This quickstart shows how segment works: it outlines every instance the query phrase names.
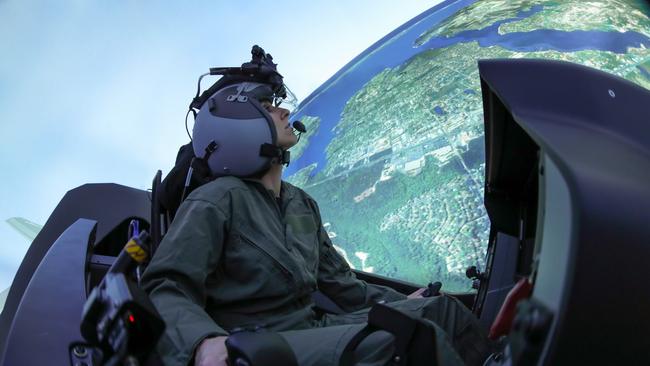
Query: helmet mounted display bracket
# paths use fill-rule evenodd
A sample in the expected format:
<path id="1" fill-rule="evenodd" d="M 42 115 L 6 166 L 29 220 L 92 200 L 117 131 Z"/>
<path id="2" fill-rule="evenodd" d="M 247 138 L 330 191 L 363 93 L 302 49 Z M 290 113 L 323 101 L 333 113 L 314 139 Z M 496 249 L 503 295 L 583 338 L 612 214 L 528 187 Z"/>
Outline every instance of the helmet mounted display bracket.
<path id="1" fill-rule="evenodd" d="M 265 52 L 261 47 L 254 45 L 251 50 L 252 60 L 243 64 L 239 67 L 216 67 L 210 68 L 208 73 L 200 75 L 197 84 L 197 92 L 188 108 L 196 112 L 214 92 L 226 86 L 226 82 L 230 84 L 233 80 L 242 81 L 252 81 L 271 85 L 274 92 L 278 97 L 283 98 L 287 97 L 287 92 L 283 82 L 283 76 L 277 72 L 277 64 L 273 63 L 273 57 Z M 215 76 L 219 75 L 223 77 L 215 83 L 201 94 L 201 82 L 204 77 L 209 75 Z"/>

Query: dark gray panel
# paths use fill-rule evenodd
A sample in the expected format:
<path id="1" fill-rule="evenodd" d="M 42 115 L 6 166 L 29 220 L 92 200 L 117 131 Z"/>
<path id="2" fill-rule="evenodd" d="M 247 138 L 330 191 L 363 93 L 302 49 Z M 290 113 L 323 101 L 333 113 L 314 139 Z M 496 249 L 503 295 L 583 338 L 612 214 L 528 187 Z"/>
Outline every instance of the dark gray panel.
<path id="1" fill-rule="evenodd" d="M 148 192 L 128 187 L 110 183 L 103 184 L 86 184 L 67 192 L 55 209 L 42 229 L 32 243 L 25 256 L 19 268 L 12 284 L 4 307 L 0 317 L 0 359 L 5 350 L 7 333 L 12 322 L 23 294 L 33 274 L 50 247 L 65 230 L 80 218 L 92 219 L 97 221 L 97 227 L 96 236 L 99 242 L 113 229 L 129 217 L 149 218 L 150 214 L 150 197 Z"/>
<path id="2" fill-rule="evenodd" d="M 621 78 L 583 66 L 564 62 L 541 60 L 489 60 L 478 62 L 482 80 L 492 96 L 505 106 L 507 113 L 502 116 L 486 116 L 486 124 L 493 122 L 487 118 L 510 118 L 517 123 L 553 163 L 555 182 L 547 181 L 542 195 L 567 201 L 562 205 L 539 207 L 544 216 L 540 256 L 541 260 L 535 292 L 554 311 L 555 331 L 552 345 L 544 359 L 544 365 L 571 364 L 577 359 L 582 364 L 646 364 L 650 362 L 650 338 L 643 336 L 650 327 L 650 292 L 645 281 L 650 250 L 650 91 Z"/>
<path id="3" fill-rule="evenodd" d="M 91 220 L 79 219 L 63 233 L 50 248 L 31 278 L 30 282 L 24 292 L 12 324 L 8 332 L 6 350 L 2 364 L 7 366 L 16 365 L 65 365 L 70 363 L 69 349 L 70 343 L 82 340 L 79 328 L 80 319 L 84 303 L 86 299 L 84 278 L 85 260 L 88 250 L 94 241 L 96 222 Z M 35 345 L 38 351 L 33 351 Z"/>
<path id="4" fill-rule="evenodd" d="M 516 267 L 519 248 L 519 243 L 518 238 L 501 233 L 496 236 L 494 257 L 489 278 L 488 289 L 479 320 L 484 329 L 488 330 L 492 324 L 501 307 L 506 296 L 510 290 L 514 285 L 514 278 Z"/>

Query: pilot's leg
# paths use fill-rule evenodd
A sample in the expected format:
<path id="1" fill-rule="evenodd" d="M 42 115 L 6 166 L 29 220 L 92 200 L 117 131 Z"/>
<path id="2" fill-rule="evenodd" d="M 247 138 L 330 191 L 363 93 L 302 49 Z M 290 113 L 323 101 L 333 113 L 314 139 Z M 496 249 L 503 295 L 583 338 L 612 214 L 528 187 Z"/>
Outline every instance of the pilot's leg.
<path id="1" fill-rule="evenodd" d="M 385 304 L 412 316 L 430 320 L 444 330 L 452 345 L 467 365 L 481 365 L 491 352 L 491 347 L 487 336 L 472 313 L 457 300 L 449 296 L 442 295 L 437 297 L 408 299 Z M 369 309 L 365 309 L 351 314 L 335 315 L 326 314 L 323 320 L 323 326 L 366 322 Z"/>
<path id="2" fill-rule="evenodd" d="M 287 341 L 296 356 L 299 365 L 304 366 L 339 366 L 341 354 L 352 337 L 365 327 L 365 324 L 350 324 L 302 330 L 279 332 Z M 356 366 L 382 366 L 391 364 L 394 353 L 394 337 L 389 333 L 382 331 L 378 331 L 371 334 L 362 341 L 357 348 L 355 354 Z M 441 364 L 448 366 L 459 366 L 464 364 L 449 343 L 443 331 L 433 323 L 432 325 L 436 332 L 437 348 Z"/>
<path id="3" fill-rule="evenodd" d="M 475 316 L 459 301 L 452 297 L 444 295 L 435 297 L 410 299 L 392 303 L 388 305 L 414 316 L 432 321 L 443 329 L 450 339 L 453 346 L 467 365 L 481 365 L 491 352 L 492 348 L 486 333 L 479 324 Z"/>
<path id="4" fill-rule="evenodd" d="M 363 324 L 353 324 L 319 328 L 280 332 L 295 353 L 299 366 L 331 366 L 339 364 L 340 355 L 351 338 L 366 325 Z M 370 366 L 382 366 L 387 364 L 391 357 L 393 352 L 392 336 L 385 332 L 377 333 L 361 344 L 356 354 L 359 360 L 359 365 Z"/>

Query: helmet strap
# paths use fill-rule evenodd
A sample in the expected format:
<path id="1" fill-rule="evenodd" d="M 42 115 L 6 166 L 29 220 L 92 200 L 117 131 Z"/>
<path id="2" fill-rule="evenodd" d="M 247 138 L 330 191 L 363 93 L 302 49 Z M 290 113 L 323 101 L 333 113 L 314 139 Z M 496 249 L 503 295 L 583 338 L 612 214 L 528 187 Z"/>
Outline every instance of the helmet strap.
<path id="1" fill-rule="evenodd" d="M 260 148 L 260 156 L 274 158 L 278 159 L 279 163 L 283 165 L 288 166 L 290 162 L 290 152 L 277 146 L 267 143 L 263 143 Z"/>
<path id="2" fill-rule="evenodd" d="M 216 142 L 217 141 L 212 140 L 205 149 L 205 153 L 202 159 L 207 162 L 212 153 L 217 150 L 219 146 L 218 145 Z"/>

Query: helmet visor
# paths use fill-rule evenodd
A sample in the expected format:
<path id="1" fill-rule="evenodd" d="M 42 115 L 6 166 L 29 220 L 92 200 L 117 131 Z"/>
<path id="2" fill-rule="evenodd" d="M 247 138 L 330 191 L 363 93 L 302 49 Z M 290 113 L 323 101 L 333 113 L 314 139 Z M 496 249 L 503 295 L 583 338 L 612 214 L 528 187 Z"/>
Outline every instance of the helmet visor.
<path id="1" fill-rule="evenodd" d="M 273 102 L 274 106 L 287 109 L 292 113 L 296 110 L 299 104 L 298 100 L 294 93 L 290 90 L 285 83 L 282 88 L 285 96 L 278 96 L 278 92 L 274 97 Z"/>
<path id="2" fill-rule="evenodd" d="M 237 91 L 254 98 L 259 102 L 266 101 L 271 102 L 273 106 L 288 109 L 292 114 L 298 105 L 298 100 L 294 93 L 284 84 L 274 91 L 270 85 L 266 84 L 250 82 L 247 82 L 237 85 Z"/>

